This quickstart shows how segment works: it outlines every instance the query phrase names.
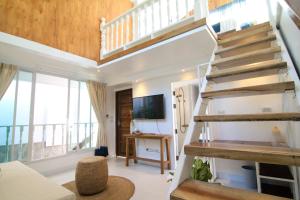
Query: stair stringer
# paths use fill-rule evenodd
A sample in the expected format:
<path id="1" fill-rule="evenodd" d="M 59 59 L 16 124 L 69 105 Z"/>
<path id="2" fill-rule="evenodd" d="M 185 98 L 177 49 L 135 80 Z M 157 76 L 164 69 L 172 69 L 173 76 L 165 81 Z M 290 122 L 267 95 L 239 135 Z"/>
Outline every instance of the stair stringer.
<path id="1" fill-rule="evenodd" d="M 287 62 L 288 70 L 287 74 L 295 84 L 295 93 L 298 106 L 300 105 L 300 81 L 294 65 L 291 58 L 289 54 L 286 46 L 282 38 L 280 33 L 277 28 L 273 28 L 273 32 L 275 33 L 277 40 L 277 42 L 281 48 L 281 56 L 283 61 Z"/>
<path id="2" fill-rule="evenodd" d="M 206 125 L 203 123 L 195 122 L 193 118 L 192 118 L 189 123 L 189 127 L 188 127 L 185 139 L 181 150 L 177 167 L 175 171 L 174 177 L 172 181 L 171 188 L 170 186 L 168 195 L 169 194 L 173 191 L 184 181 L 189 178 L 190 178 L 190 172 L 192 168 L 192 164 L 193 162 L 194 156 L 190 156 L 185 154 L 184 151 L 184 146 L 189 144 L 194 141 L 198 141 L 201 133 L 202 128 Z M 208 82 L 206 78 L 204 78 L 202 82 L 201 87 L 197 101 L 192 116 L 196 116 L 200 114 L 205 114 L 208 106 L 209 99 L 207 98 L 201 98 L 201 92 L 205 91 L 208 85 Z M 211 71 L 211 61 L 215 58 L 214 53 L 207 68 L 207 70 L 205 76 L 206 77 Z M 198 66 L 201 67 L 203 66 Z"/>

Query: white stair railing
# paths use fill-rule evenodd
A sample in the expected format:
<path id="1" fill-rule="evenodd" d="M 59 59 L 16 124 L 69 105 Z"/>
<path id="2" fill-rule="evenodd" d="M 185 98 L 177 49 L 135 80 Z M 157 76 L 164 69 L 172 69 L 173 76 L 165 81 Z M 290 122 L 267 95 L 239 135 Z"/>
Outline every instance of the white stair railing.
<path id="1" fill-rule="evenodd" d="M 189 19 L 197 20 L 206 17 L 208 14 L 208 0 L 147 0 L 139 4 L 113 20 L 107 23 L 105 18 L 101 18 L 100 28 L 101 34 L 101 45 L 100 58 L 102 58 L 118 51 L 128 49 L 127 45 L 146 38 L 151 39 L 155 37 L 154 33 L 156 33 L 173 25 Z"/>

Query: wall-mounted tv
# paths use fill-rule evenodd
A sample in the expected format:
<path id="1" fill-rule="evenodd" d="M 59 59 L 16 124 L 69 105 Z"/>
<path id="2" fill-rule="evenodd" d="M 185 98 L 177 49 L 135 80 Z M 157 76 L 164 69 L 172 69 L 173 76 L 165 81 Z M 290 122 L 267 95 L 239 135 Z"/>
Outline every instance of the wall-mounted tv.
<path id="1" fill-rule="evenodd" d="M 133 118 L 136 119 L 163 119 L 165 118 L 164 107 L 164 99 L 163 94 L 159 94 L 161 95 L 157 95 L 141 97 L 133 98 Z"/>

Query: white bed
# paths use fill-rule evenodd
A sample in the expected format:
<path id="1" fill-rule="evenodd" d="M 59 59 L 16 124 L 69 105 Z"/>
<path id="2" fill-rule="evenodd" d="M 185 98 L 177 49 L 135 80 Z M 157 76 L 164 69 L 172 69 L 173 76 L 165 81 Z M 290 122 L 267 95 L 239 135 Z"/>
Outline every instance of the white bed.
<path id="1" fill-rule="evenodd" d="M 37 172 L 18 161 L 13 162 L 5 163 L 0 164 L 1 171 L 0 174 L 0 199 L 3 200 L 75 200 L 76 198 L 74 194 L 70 191 L 52 182 L 45 177 L 41 175 Z"/>

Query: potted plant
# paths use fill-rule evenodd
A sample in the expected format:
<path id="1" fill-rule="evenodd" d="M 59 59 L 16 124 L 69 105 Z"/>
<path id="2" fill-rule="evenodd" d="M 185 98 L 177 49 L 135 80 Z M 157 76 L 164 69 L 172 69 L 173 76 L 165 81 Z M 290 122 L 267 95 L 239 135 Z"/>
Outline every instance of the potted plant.
<path id="1" fill-rule="evenodd" d="M 212 179 L 212 174 L 210 170 L 210 163 L 209 165 L 208 161 L 203 162 L 200 158 L 195 158 L 193 162 L 191 174 L 191 177 L 195 180 L 197 180 L 207 182 Z"/>

